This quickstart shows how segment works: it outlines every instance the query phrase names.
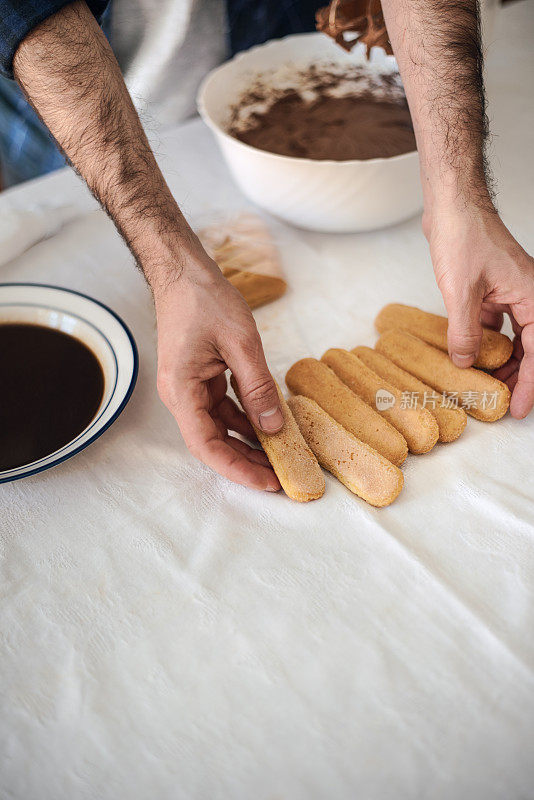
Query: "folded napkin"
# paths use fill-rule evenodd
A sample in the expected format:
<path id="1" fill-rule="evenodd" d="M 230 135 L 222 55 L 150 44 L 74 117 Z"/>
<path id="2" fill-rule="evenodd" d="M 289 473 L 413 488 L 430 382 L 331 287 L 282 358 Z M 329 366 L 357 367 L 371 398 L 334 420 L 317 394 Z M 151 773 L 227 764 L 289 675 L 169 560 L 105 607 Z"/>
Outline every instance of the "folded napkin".
<path id="1" fill-rule="evenodd" d="M 88 209 L 83 209 L 75 205 L 34 204 L 23 208 L 8 207 L 0 212 L 0 267 L 12 260 L 37 243 L 55 234 L 68 222 L 86 213 Z"/>

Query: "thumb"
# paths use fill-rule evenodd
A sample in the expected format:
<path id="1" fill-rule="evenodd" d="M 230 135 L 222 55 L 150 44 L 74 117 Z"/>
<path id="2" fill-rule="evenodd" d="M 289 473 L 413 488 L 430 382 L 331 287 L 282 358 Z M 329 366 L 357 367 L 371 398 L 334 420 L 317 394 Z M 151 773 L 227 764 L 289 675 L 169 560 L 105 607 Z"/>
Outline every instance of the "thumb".
<path id="1" fill-rule="evenodd" d="M 233 354 L 233 358 L 226 360 L 232 373 L 231 383 L 249 419 L 256 427 L 269 434 L 278 432 L 282 428 L 284 421 L 277 386 L 269 371 L 258 336 L 259 348 L 257 345 L 255 356 L 251 358 L 249 348 Z"/>
<path id="2" fill-rule="evenodd" d="M 474 287 L 459 293 L 453 293 L 444 298 L 448 314 L 448 348 L 451 359 L 458 367 L 467 367 L 472 366 L 478 355 L 482 337 L 482 326 L 480 321 L 482 304 L 482 295 Z"/>

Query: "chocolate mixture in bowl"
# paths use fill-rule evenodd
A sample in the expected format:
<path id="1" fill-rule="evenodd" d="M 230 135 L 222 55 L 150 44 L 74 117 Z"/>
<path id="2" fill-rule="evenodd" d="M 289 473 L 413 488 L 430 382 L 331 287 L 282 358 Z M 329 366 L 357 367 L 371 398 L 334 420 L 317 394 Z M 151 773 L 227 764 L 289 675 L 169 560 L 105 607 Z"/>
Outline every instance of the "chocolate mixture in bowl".
<path id="1" fill-rule="evenodd" d="M 311 69 L 308 74 L 296 73 L 292 86 L 290 81 L 280 88 L 269 88 L 268 80 L 260 81 L 245 95 L 234 109 L 228 130 L 235 138 L 258 149 L 286 156 L 319 160 L 362 160 L 391 157 L 416 150 L 416 143 L 409 108 L 396 75 L 385 75 L 371 78 L 356 68 L 347 74 Z"/>
<path id="2" fill-rule="evenodd" d="M 268 112 L 258 117 L 254 126 L 245 131 L 233 133 L 238 139 L 257 148 L 282 155 L 320 160 L 336 160 L 367 159 L 396 156 L 416 149 L 415 138 L 407 104 L 383 100 L 370 94 L 356 96 L 336 97 L 324 95 L 311 102 L 306 102 L 296 91 L 274 102 Z"/>

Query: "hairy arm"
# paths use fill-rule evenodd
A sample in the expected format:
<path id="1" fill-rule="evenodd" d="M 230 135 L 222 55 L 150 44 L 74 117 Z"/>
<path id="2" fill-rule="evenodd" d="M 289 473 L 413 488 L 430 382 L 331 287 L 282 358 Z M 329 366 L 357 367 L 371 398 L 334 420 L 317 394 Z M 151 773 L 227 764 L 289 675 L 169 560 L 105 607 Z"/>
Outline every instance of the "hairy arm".
<path id="1" fill-rule="evenodd" d="M 226 395 L 226 367 L 234 372 L 246 411 L 258 426 L 271 433 L 281 428 L 282 419 L 275 385 L 267 367 L 259 336 L 248 307 L 203 250 L 180 211 L 158 167 L 109 45 L 83 0 L 76 0 L 36 27 L 19 45 L 13 63 L 15 77 L 58 143 L 117 226 L 147 278 L 153 292 L 158 323 L 158 386 L 161 397 L 177 420 L 188 447 L 200 459 L 230 479 L 260 489 L 278 490 L 279 484 L 264 455 L 227 433 L 230 428 L 253 439 L 254 435 L 249 422 Z"/>
<path id="2" fill-rule="evenodd" d="M 74 2 L 42 23 L 23 40 L 16 52 L 13 65 L 16 79 L 69 160 L 118 227 L 152 285 L 174 280 L 179 274 L 175 261 L 178 244 L 191 249 L 191 233 L 159 170 L 111 49 L 84 2 Z"/>
<path id="3" fill-rule="evenodd" d="M 453 201 L 475 202 L 489 211 L 494 211 L 489 188 L 485 152 L 488 127 L 483 81 L 483 61 L 477 0 L 384 0 L 383 5 L 390 38 L 395 40 L 395 53 L 403 79 L 415 128 L 420 158 L 426 211 L 430 213 L 435 205 Z"/>
<path id="4" fill-rule="evenodd" d="M 391 42 L 398 62 L 411 112 L 420 156 L 424 203 L 423 228 L 429 241 L 435 273 L 449 315 L 449 352 L 458 366 L 469 366 L 474 362 L 480 343 L 482 323 L 499 329 L 505 312 L 509 313 L 516 338 L 511 362 L 496 374 L 514 390 L 510 412 L 517 417 L 526 417 L 534 403 L 534 261 L 518 244 L 503 224 L 495 208 L 485 155 L 485 147 L 488 131 L 483 81 L 483 61 L 477 0 L 381 0 Z"/>

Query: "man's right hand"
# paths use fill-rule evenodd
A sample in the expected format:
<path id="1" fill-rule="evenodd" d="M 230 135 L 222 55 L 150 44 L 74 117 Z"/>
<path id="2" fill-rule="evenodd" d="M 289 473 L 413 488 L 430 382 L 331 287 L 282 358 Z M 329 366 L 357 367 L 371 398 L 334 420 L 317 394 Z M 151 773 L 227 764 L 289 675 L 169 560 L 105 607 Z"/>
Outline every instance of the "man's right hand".
<path id="1" fill-rule="evenodd" d="M 267 366 L 260 338 L 250 310 L 241 295 L 222 275 L 215 263 L 210 260 L 199 244 L 193 244 L 194 253 L 182 260 L 183 268 L 161 285 L 153 285 L 158 327 L 158 390 L 161 398 L 176 420 L 186 444 L 192 454 L 222 475 L 237 483 L 260 490 L 277 491 L 280 485 L 263 451 L 255 449 L 229 434 L 230 429 L 252 440 L 256 438 L 252 427 L 247 418 L 226 393 L 227 386 L 225 372 L 229 367 L 237 382 L 243 406 L 256 427 L 273 434 L 282 427 L 283 419 L 275 384 Z"/>
<path id="2" fill-rule="evenodd" d="M 277 432 L 283 423 L 276 387 L 266 364 L 261 343 L 251 312 L 239 293 L 224 278 L 214 262 L 209 259 L 185 221 L 157 165 L 109 45 L 84 1 L 74 0 L 35 27 L 21 42 L 14 57 L 15 77 L 58 142 L 113 219 L 147 277 L 154 294 L 158 322 L 159 354 L 158 384 L 160 395 L 175 417 L 191 452 L 223 475 L 239 483 L 259 489 L 278 491 L 279 483 L 264 453 L 227 434 L 230 429 L 255 439 L 250 422 L 226 394 L 225 369 L 230 368 L 237 381 L 244 408 L 254 424 L 268 432 Z"/>

